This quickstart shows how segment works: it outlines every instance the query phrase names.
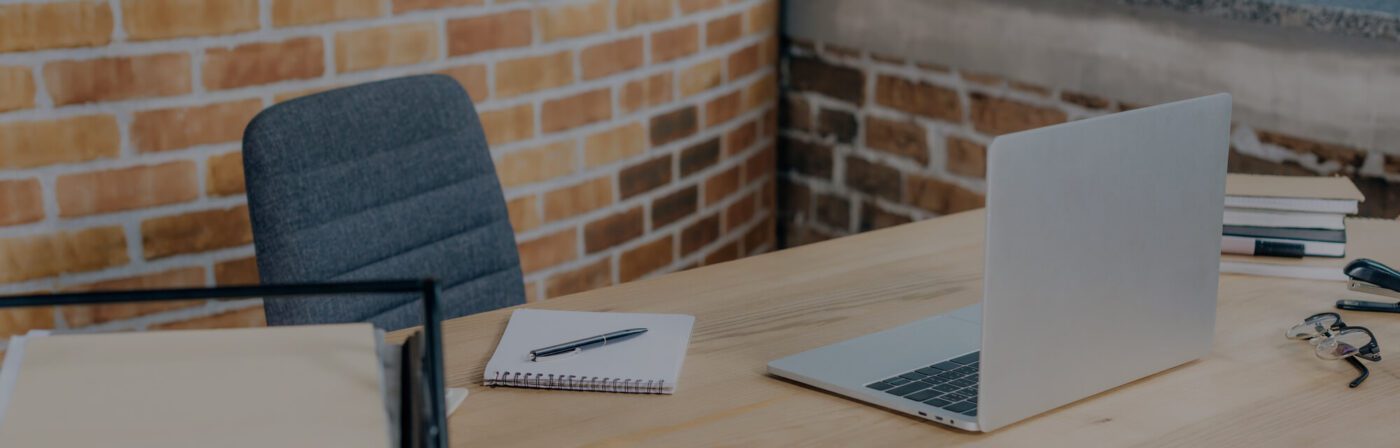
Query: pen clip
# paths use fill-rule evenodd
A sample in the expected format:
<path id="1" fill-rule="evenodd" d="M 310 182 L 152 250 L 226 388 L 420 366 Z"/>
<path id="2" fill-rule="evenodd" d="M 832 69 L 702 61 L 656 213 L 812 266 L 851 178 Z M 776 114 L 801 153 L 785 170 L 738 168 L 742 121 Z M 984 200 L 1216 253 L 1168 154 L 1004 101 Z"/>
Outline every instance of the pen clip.
<path id="1" fill-rule="evenodd" d="M 537 356 L 532 353 L 528 354 L 528 357 L 531 362 L 537 362 L 570 358 L 576 356 L 582 352 L 582 348 L 576 348 L 572 350 L 553 355 L 541 356 Z"/>

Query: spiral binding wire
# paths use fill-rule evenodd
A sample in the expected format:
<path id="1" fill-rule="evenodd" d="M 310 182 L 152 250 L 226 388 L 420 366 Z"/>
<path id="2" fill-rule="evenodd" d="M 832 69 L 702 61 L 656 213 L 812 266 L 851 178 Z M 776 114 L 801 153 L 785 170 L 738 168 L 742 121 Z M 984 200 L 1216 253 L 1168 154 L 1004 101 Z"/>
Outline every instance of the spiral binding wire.
<path id="1" fill-rule="evenodd" d="M 570 375 L 540 374 L 524 372 L 495 372 L 493 378 L 488 378 L 484 384 L 488 386 L 503 386 L 529 388 L 622 393 L 651 394 L 663 394 L 667 391 L 665 382 L 660 380 L 650 380 L 590 377 Z"/>

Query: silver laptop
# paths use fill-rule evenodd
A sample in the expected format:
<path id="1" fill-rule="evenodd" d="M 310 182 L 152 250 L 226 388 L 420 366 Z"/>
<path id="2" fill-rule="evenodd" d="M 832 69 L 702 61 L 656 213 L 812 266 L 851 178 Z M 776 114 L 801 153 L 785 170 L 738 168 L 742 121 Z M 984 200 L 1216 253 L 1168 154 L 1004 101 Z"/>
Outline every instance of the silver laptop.
<path id="1" fill-rule="evenodd" d="M 996 137 L 988 155 L 984 297 L 980 304 L 773 361 L 767 366 L 772 374 L 859 400 L 970 431 L 991 431 L 1200 357 L 1210 350 L 1216 310 L 1219 252 L 1231 106 L 1229 94 L 1219 94 Z"/>

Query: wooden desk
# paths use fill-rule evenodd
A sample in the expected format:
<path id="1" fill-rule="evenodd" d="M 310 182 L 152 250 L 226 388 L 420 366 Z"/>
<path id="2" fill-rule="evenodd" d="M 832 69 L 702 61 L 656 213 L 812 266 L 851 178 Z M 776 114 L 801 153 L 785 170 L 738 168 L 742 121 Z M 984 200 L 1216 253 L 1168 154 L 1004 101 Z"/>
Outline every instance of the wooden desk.
<path id="1" fill-rule="evenodd" d="M 1211 356 L 988 434 L 965 433 L 768 376 L 764 367 L 771 360 L 975 303 L 981 295 L 983 215 L 978 211 L 816 244 L 526 306 L 550 309 L 684 313 L 698 318 L 677 395 L 645 396 L 482 387 L 483 370 L 506 324 L 510 309 L 456 319 L 445 323 L 446 372 L 449 386 L 471 388 L 471 395 L 449 421 L 454 446 L 930 446 L 975 444 L 993 446 L 1397 446 L 1400 442 L 1400 354 L 1400 315 L 1344 312 L 1347 323 L 1371 327 L 1389 360 L 1371 364 L 1372 377 L 1357 390 L 1346 388 L 1356 372 L 1346 363 L 1315 358 L 1309 344 L 1283 338 L 1284 330 L 1312 313 L 1331 310 L 1333 301 L 1346 292 L 1342 283 L 1222 276 L 1215 348 Z"/>

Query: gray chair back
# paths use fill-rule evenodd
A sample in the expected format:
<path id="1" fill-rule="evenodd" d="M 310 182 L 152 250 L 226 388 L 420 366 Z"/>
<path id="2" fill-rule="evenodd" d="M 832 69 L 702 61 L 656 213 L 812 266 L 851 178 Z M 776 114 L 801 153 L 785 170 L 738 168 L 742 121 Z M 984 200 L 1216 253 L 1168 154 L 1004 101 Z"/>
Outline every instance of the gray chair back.
<path id="1" fill-rule="evenodd" d="M 470 98 L 454 79 L 439 75 L 422 75 L 381 81 L 324 92 L 275 105 L 261 112 L 249 124 L 244 133 L 244 168 L 259 272 L 264 283 L 436 278 L 442 290 L 443 317 L 453 317 L 524 303 L 523 283 L 513 232 L 484 134 Z M 375 297 L 266 299 L 265 308 L 269 325 L 371 322 L 382 328 L 397 329 L 422 323 L 416 297 Z"/>

